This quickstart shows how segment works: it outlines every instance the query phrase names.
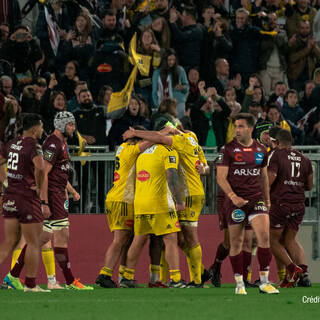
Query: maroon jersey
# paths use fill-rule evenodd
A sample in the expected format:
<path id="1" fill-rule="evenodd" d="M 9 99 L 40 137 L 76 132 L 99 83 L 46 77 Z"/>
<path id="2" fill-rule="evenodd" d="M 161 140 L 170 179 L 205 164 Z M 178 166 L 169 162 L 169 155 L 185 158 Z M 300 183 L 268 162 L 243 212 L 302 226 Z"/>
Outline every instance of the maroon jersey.
<path id="1" fill-rule="evenodd" d="M 220 149 L 219 159 L 217 162 L 217 166 L 227 166 L 229 167 L 227 179 L 236 195 L 244 198 L 245 199 L 249 199 L 257 196 L 262 193 L 261 176 L 261 169 L 267 165 L 267 152 L 264 146 L 258 142 L 254 140 L 251 146 L 243 146 L 235 139 Z"/>
<path id="2" fill-rule="evenodd" d="M 298 151 L 291 148 L 276 149 L 269 157 L 268 171 L 275 172 L 277 176 L 271 187 L 270 193 L 271 201 L 280 200 L 284 202 L 303 202 L 305 198 L 305 187 L 307 184 L 308 176 L 312 174 L 312 168 L 311 161 Z"/>
<path id="3" fill-rule="evenodd" d="M 67 144 L 59 139 L 55 134 L 51 134 L 45 141 L 42 147 L 43 151 L 43 155 L 44 159 L 52 164 L 52 168 L 48 175 L 48 191 L 53 192 L 60 191 L 64 191 L 67 185 L 70 167 L 70 160 L 68 152 Z"/>
<path id="4" fill-rule="evenodd" d="M 34 195 L 34 191 L 30 188 L 36 186 L 34 170 L 33 158 L 38 155 L 42 155 L 41 147 L 36 140 L 30 137 L 24 137 L 20 136 L 8 142 L 2 155 L 7 161 L 7 170 L 8 188 L 6 189 L 6 193 L 12 193 L 30 195 Z"/>

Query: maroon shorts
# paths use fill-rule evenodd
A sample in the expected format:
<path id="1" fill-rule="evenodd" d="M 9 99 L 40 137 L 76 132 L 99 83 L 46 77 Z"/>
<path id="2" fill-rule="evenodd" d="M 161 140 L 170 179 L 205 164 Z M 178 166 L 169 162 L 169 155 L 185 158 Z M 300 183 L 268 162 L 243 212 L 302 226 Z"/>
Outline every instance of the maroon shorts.
<path id="1" fill-rule="evenodd" d="M 51 215 L 48 220 L 59 220 L 64 219 L 68 217 L 68 200 L 66 199 L 66 195 L 65 191 L 50 192 L 49 190 L 48 195 L 48 200 L 51 213 Z"/>
<path id="2" fill-rule="evenodd" d="M 3 214 L 4 218 L 14 218 L 18 219 L 20 223 L 24 224 L 35 223 L 40 223 L 44 220 L 43 215 L 41 210 L 41 206 L 39 197 L 34 192 L 34 195 L 28 195 L 28 196 L 21 194 L 5 193 L 3 197 Z"/>
<path id="3" fill-rule="evenodd" d="M 280 203 L 278 204 L 272 204 L 270 210 L 270 228 L 275 229 L 280 229 L 289 228 L 298 231 L 301 223 L 303 219 L 305 212 L 305 207 L 304 203 Z"/>
<path id="4" fill-rule="evenodd" d="M 241 208 L 236 207 L 232 202 L 230 199 L 226 199 L 225 203 L 225 209 L 227 213 L 227 219 L 228 225 L 230 225 L 244 223 L 247 229 L 251 229 L 251 227 L 247 228 L 250 224 L 248 218 L 253 215 L 262 214 L 268 214 L 268 211 L 262 198 L 261 197 L 249 200 L 248 204 L 247 204 Z"/>

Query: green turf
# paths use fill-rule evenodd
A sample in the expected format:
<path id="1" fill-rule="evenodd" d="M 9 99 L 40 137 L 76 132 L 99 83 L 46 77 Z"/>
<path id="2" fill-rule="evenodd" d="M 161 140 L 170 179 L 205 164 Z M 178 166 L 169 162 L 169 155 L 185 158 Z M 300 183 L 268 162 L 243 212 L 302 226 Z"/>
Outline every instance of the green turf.
<path id="1" fill-rule="evenodd" d="M 165 320 L 206 319 L 214 320 L 218 319 L 257 320 L 282 319 L 298 320 L 319 319 L 320 311 L 320 303 L 314 304 L 302 304 L 302 296 L 320 296 L 320 284 L 314 284 L 312 288 L 304 288 L 282 289 L 279 295 L 272 295 L 260 294 L 257 289 L 247 289 L 248 296 L 234 296 L 234 285 L 225 285 L 221 288 L 193 289 L 150 289 L 146 288 L 132 289 L 102 289 L 96 286 L 94 291 L 54 291 L 50 293 L 27 293 L 11 290 L 0 290 L 0 319 L 47 320 L 53 319 L 57 320 L 108 319 L 116 320 L 121 319 L 131 320 L 158 319 Z"/>

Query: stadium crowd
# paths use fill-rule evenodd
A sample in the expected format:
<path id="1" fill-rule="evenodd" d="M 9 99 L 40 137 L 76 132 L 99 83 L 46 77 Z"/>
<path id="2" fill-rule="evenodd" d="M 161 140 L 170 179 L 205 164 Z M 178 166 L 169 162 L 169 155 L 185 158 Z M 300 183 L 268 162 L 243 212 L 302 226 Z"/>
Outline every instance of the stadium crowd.
<path id="1" fill-rule="evenodd" d="M 36 173 L 27 172 L 39 188 L 40 199 L 32 199 L 50 222 L 45 224 L 47 236 L 35 239 L 30 236 L 40 233 L 26 227 L 28 214 L 20 221 L 27 246 L 21 245 L 16 264 L 4 279 L 8 285 L 21 287 L 18 277 L 25 262 L 26 266 L 26 291 L 42 291 L 35 283 L 36 249 L 50 240 L 53 232 L 55 241 L 54 251 L 69 288 L 91 290 L 72 275 L 67 251 L 68 225 L 64 201 L 54 199 L 57 172 L 64 172 L 56 187 L 63 194 L 66 188 L 75 198 L 79 196 L 67 181 L 67 142 L 77 144 L 83 139 L 90 145 L 108 145 L 112 152 L 118 145 L 116 174 L 131 156 L 131 164 L 125 171 L 126 179 L 137 157 L 137 181 L 146 181 L 151 177 L 145 168 L 158 175 L 164 201 L 159 201 L 151 214 L 143 214 L 154 200 L 154 179 L 149 189 L 137 182 L 134 203 L 135 236 L 127 256 L 120 283 L 124 287 L 134 287 L 134 269 L 148 234 L 162 235 L 163 243 L 154 243 L 156 262 L 150 264 L 155 286 L 167 286 L 159 277 L 161 249 L 165 248 L 165 259 L 169 265 L 170 287 L 186 287 L 181 277 L 177 256 L 178 244 L 189 260 L 190 282 L 187 287 L 201 288 L 204 281 L 220 273 L 213 264 L 207 276 L 202 264 L 202 253 L 197 234 L 197 225 L 203 202 L 204 192 L 199 175 L 208 171 L 201 146 L 222 148 L 221 158 L 217 163 L 218 183 L 224 192 L 233 223 L 227 220 L 230 245 L 219 249 L 225 257 L 229 254 L 235 276 L 237 294 L 246 294 L 243 273 L 245 256 L 241 244 L 244 240 L 244 221 L 250 223 L 257 239 L 260 270 L 259 289 L 266 293 L 280 293 L 268 281 L 271 252 L 276 256 L 282 276 L 280 286 L 291 286 L 300 280 L 304 286 L 310 285 L 303 250 L 294 255 L 299 245 L 295 236 L 304 213 L 304 191 L 312 188 L 312 170 L 309 162 L 303 165 L 307 168 L 300 174 L 300 162 L 306 161 L 301 154 L 288 155 L 297 163 L 297 182 L 301 212 L 297 213 L 288 208 L 290 215 L 294 216 L 294 232 L 288 236 L 284 222 L 269 240 L 269 218 L 266 214 L 272 204 L 281 206 L 276 197 L 270 201 L 267 168 L 267 153 L 252 137 L 265 144 L 265 131 L 274 125 L 284 129 L 274 137 L 280 147 L 290 148 L 293 140 L 295 145 L 318 144 L 320 133 L 320 110 L 318 106 L 320 82 L 320 48 L 314 36 L 317 28 L 317 3 L 309 4 L 307 0 L 299 0 L 295 3 L 278 1 L 231 1 L 227 7 L 220 1 L 116 0 L 112 1 L 66 0 L 31 1 L 20 11 L 18 1 L 0 1 L 1 59 L 0 140 L 7 145 L 1 156 L 8 161 L 9 185 L 6 195 L 5 218 L 11 218 L 16 208 L 10 207 L 16 185 L 11 181 L 17 179 L 17 151 L 22 143 L 31 152 L 28 161 L 45 174 L 46 188 L 40 186 Z M 128 237 L 128 232 L 115 232 L 116 257 L 106 254 L 105 263 L 96 282 L 103 287 L 115 287 L 111 277 Z M 127 202 L 107 198 L 107 214 L 116 213 L 126 217 L 133 209 L 127 207 Z M 35 32 L 20 23 L 36 3 L 39 11 Z M 247 183 L 252 187 L 246 195 L 241 194 L 239 180 L 233 183 L 225 168 L 233 168 L 233 176 L 251 176 Z M 183 197 L 178 190 L 178 160 L 182 164 L 189 193 Z M 32 141 L 23 138 L 39 139 L 42 134 L 42 126 L 47 138 L 42 147 L 46 165 L 41 169 L 40 153 Z M 48 280 L 53 289 L 60 288 L 51 269 Z M 253 168 L 234 169 L 234 165 L 251 163 L 255 163 Z M 109 224 L 112 231 L 128 230 L 112 225 L 117 221 L 110 219 Z M 280 172 L 280 162 L 273 165 L 274 179 Z M 123 99 L 114 110 L 115 91 Z M 168 130 L 169 135 L 144 130 Z M 36 216 L 31 218 L 40 227 L 42 220 Z M 104 207 L 104 194 L 100 194 L 100 207 Z M 131 75 L 135 75 L 132 90 L 129 82 Z M 125 181 L 121 173 L 114 181 Z M 178 242 L 177 233 L 181 229 L 183 236 Z M 122 150 L 127 148 L 132 150 L 124 156 Z M 167 183 L 172 200 L 167 197 Z M 123 144 L 123 136 L 130 141 Z M 17 134 L 23 129 L 22 139 Z M 280 241 L 281 235 L 285 240 L 285 245 Z M 98 168 L 103 178 L 103 168 Z M 270 227 L 278 228 L 278 223 Z"/>

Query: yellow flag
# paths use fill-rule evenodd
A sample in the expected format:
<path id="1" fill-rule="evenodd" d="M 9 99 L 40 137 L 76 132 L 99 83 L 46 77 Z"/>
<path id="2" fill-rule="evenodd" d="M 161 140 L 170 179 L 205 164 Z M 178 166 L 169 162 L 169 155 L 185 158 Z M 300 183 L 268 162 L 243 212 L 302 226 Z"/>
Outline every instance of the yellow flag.
<path id="1" fill-rule="evenodd" d="M 108 114 L 115 111 L 120 109 L 125 108 L 129 105 L 129 103 L 133 89 L 133 87 L 137 71 L 137 65 L 135 65 L 130 75 L 124 88 L 119 92 L 115 92 L 111 94 L 111 97 L 108 106 L 107 112 Z"/>
<path id="2" fill-rule="evenodd" d="M 139 70 L 140 74 L 144 76 L 148 76 L 150 71 L 151 56 L 143 55 L 136 52 L 137 34 L 135 33 L 130 42 L 129 53 L 130 56 L 129 60 L 133 65 L 137 65 Z"/>
<path id="3" fill-rule="evenodd" d="M 86 143 L 85 139 L 84 139 L 78 131 L 76 131 L 76 132 L 78 139 L 79 145 L 79 149 L 77 155 L 80 156 L 91 156 L 91 153 L 84 152 L 84 150 Z M 81 165 L 84 166 L 86 162 L 87 161 L 81 161 Z"/>
<path id="4" fill-rule="evenodd" d="M 141 2 L 137 7 L 135 11 L 144 11 L 144 10 L 147 6 L 148 4 L 149 6 L 150 0 L 142 0 Z"/>

